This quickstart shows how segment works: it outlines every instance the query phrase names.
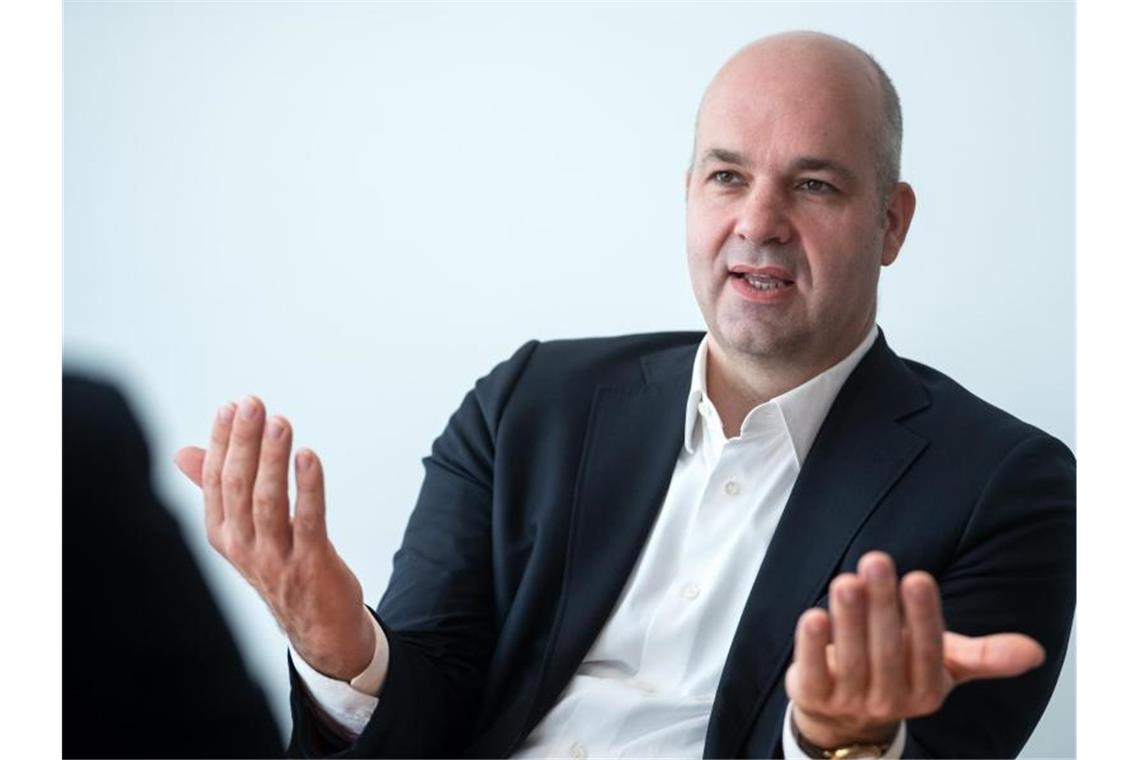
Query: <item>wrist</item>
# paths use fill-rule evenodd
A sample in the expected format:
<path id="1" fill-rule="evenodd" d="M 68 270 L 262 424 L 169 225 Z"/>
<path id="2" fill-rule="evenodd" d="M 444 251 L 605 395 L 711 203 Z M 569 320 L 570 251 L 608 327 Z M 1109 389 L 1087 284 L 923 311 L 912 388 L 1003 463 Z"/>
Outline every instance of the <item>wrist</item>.
<path id="1" fill-rule="evenodd" d="M 793 703 L 791 717 L 793 731 L 798 741 L 826 750 L 855 745 L 887 746 L 897 734 L 900 726 L 900 722 L 874 723 L 853 719 L 843 719 L 815 714 L 804 710 Z"/>
<path id="2" fill-rule="evenodd" d="M 358 622 L 350 637 L 341 637 L 326 644 L 319 644 L 311 648 L 296 641 L 292 642 L 294 649 L 318 672 L 330 678 L 348 682 L 369 667 L 376 651 L 376 634 L 371 614 L 362 606 Z"/>

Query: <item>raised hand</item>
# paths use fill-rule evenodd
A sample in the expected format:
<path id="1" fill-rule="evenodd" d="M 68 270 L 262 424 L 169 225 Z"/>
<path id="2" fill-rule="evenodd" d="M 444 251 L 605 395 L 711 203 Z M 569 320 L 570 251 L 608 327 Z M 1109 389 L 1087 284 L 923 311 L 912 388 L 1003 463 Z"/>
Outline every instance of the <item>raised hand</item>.
<path id="1" fill-rule="evenodd" d="M 203 490 L 207 536 L 212 547 L 227 559 L 260 594 L 297 652 L 314 668 L 332 677 L 347 680 L 366 669 L 375 647 L 374 630 L 364 607 L 361 585 L 334 549 L 326 533 L 323 471 L 316 454 L 304 448 L 295 455 L 296 505 L 291 519 L 288 489 L 292 432 L 287 419 L 267 416 L 260 400 L 248 396 L 238 405 L 224 404 L 215 416 L 208 449 L 185 447 L 174 458 L 181 471 Z"/>
<path id="2" fill-rule="evenodd" d="M 786 689 L 794 705 L 792 718 L 802 735 L 815 745 L 827 748 L 859 743 L 877 743 L 891 739 L 902 720 L 937 712 L 952 689 L 970 680 L 1016 676 L 1042 664 L 1045 650 L 1032 638 L 1011 632 L 971 638 L 944 630 L 938 586 L 930 574 L 916 570 L 897 582 L 892 558 L 882 552 L 869 552 L 860 559 L 857 573 L 838 575 L 830 585 L 830 612 L 814 608 L 803 613 L 798 622 L 793 662 L 786 674 Z"/>

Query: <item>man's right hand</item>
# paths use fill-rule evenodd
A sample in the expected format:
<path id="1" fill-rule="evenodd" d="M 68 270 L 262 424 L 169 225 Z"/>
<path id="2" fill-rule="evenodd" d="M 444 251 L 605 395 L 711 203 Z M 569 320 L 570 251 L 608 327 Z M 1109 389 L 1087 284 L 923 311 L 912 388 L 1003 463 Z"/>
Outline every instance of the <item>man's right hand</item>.
<path id="1" fill-rule="evenodd" d="M 326 531 L 323 475 L 320 461 L 312 450 L 300 449 L 296 456 L 296 506 L 291 520 L 288 487 L 292 433 L 288 421 L 281 417 L 267 418 L 263 404 L 254 397 L 245 397 L 238 406 L 228 402 L 220 408 L 214 420 L 208 450 L 186 446 L 175 455 L 176 465 L 204 492 L 206 532 L 211 546 L 227 559 L 262 596 L 295 649 L 312 667 L 333 678 L 348 680 L 367 668 L 375 648 L 375 630 L 363 605 L 362 586 L 332 546 Z"/>

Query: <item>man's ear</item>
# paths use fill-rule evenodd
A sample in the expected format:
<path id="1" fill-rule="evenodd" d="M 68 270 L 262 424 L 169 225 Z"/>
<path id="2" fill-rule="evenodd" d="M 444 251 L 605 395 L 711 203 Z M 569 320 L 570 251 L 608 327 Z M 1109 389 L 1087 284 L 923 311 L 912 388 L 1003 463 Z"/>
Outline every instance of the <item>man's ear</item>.
<path id="1" fill-rule="evenodd" d="M 898 182 L 891 194 L 886 211 L 886 224 L 881 261 L 882 266 L 887 266 L 894 262 L 898 255 L 904 242 L 916 209 L 916 197 L 913 189 L 908 183 Z"/>

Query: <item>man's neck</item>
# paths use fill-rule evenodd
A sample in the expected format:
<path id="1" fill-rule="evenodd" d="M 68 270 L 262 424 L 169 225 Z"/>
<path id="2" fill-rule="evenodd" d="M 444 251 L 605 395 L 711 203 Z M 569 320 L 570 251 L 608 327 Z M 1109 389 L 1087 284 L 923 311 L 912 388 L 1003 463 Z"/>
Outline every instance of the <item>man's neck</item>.
<path id="1" fill-rule="evenodd" d="M 726 439 L 739 435 L 744 419 L 753 408 L 801 385 L 838 363 L 858 346 L 866 335 L 865 330 L 852 341 L 848 340 L 831 352 L 810 358 L 762 357 L 725 352 L 710 334 L 706 367 L 706 385 L 708 394 L 720 417 Z"/>

